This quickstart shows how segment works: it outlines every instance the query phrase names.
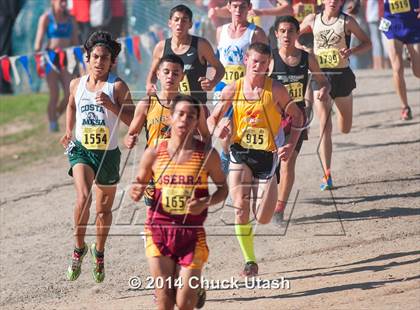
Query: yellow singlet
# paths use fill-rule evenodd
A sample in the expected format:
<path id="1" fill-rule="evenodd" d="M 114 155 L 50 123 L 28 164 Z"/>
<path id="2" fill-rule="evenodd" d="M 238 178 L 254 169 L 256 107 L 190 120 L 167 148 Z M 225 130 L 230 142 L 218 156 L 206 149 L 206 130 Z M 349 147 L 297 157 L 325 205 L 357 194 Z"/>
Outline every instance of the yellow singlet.
<path id="1" fill-rule="evenodd" d="M 150 97 L 149 107 L 147 111 L 146 121 L 145 125 L 146 131 L 147 146 L 155 146 L 161 141 L 170 137 L 170 128 L 169 124 L 170 108 L 163 106 L 159 100 L 155 95 Z"/>
<path id="2" fill-rule="evenodd" d="M 243 94 L 243 89 L 244 79 L 237 80 L 233 103 L 233 117 L 234 131 L 232 139 L 233 143 L 239 143 L 243 148 L 266 151 L 275 151 L 277 148 L 275 139 L 279 132 L 281 124 L 281 115 L 277 110 L 273 101 L 272 88 L 273 79 L 266 77 L 260 100 L 248 101 Z"/>

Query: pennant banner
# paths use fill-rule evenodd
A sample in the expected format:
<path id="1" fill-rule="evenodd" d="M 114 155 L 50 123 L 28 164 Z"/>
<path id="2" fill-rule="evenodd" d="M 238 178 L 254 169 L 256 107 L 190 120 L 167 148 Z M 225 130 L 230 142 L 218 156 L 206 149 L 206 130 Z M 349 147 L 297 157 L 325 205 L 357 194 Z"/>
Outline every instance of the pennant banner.
<path id="1" fill-rule="evenodd" d="M 15 57 L 10 57 L 10 61 L 13 74 L 14 80 L 16 85 L 18 85 L 22 82 L 21 81 L 18 71 L 16 67 L 16 63 L 18 56 L 13 56 Z"/>
<path id="2" fill-rule="evenodd" d="M 130 54 L 134 56 L 133 43 L 133 41 L 131 37 L 128 37 L 124 39 L 125 43 L 127 49 L 129 53 Z"/>
<path id="3" fill-rule="evenodd" d="M 10 61 L 8 57 L 7 56 L 1 59 L 1 65 L 3 77 L 4 80 L 10 83 L 11 82 L 10 69 Z"/>
<path id="4" fill-rule="evenodd" d="M 65 51 L 66 55 L 67 65 L 67 71 L 71 74 L 73 74 L 75 68 L 77 64 L 74 53 L 73 48 L 67 48 Z"/>
<path id="5" fill-rule="evenodd" d="M 81 63 L 82 63 L 84 70 L 86 70 L 86 65 L 83 58 L 84 58 L 83 55 L 83 51 L 81 47 L 74 47 L 73 51 L 75 56 L 76 56 L 76 59 Z"/>
<path id="6" fill-rule="evenodd" d="M 20 62 L 24 69 L 28 77 L 29 82 L 32 86 L 33 80 L 32 82 L 32 77 L 29 68 L 29 60 L 28 56 L 25 55 L 23 56 L 18 57 L 18 61 Z"/>
<path id="7" fill-rule="evenodd" d="M 143 62 L 142 61 L 141 53 L 140 48 L 140 35 L 135 35 L 132 40 L 133 42 L 133 44 L 134 54 L 139 63 Z"/>

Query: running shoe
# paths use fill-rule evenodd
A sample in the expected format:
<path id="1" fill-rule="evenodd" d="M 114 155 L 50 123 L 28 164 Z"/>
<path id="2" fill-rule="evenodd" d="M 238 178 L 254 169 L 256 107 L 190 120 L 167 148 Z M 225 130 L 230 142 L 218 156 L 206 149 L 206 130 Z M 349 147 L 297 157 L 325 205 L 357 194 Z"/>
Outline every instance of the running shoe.
<path id="1" fill-rule="evenodd" d="M 58 121 L 51 121 L 49 124 L 49 131 L 52 132 L 58 132 L 59 130 L 59 126 L 57 122 Z"/>
<path id="2" fill-rule="evenodd" d="M 222 169 L 225 175 L 227 175 L 229 171 L 230 154 L 225 154 L 222 150 L 221 155 L 221 157 Z"/>
<path id="3" fill-rule="evenodd" d="M 67 270 L 66 275 L 68 280 L 70 281 L 74 281 L 78 278 L 81 273 L 81 267 L 83 259 L 87 253 L 88 249 L 88 247 L 86 243 L 84 245 L 84 250 L 82 254 L 81 255 L 74 250 L 72 256 L 72 261 Z"/>
<path id="4" fill-rule="evenodd" d="M 412 115 L 411 108 L 407 106 L 407 107 L 402 108 L 401 113 L 401 119 L 404 120 L 410 120 L 412 119 Z"/>
<path id="5" fill-rule="evenodd" d="M 320 186 L 321 191 L 330 190 L 334 189 L 333 188 L 333 184 L 331 175 L 329 173 L 325 176 L 324 176 L 323 180 Z"/>
<path id="6" fill-rule="evenodd" d="M 204 306 L 206 299 L 206 293 L 205 289 L 200 287 L 197 291 L 198 299 L 195 307 L 196 309 L 200 309 Z"/>
<path id="7" fill-rule="evenodd" d="M 282 226 L 284 223 L 284 216 L 285 204 L 282 202 L 278 201 L 273 215 L 272 221 L 275 225 Z"/>
<path id="8" fill-rule="evenodd" d="M 96 243 L 93 243 L 90 248 L 90 252 L 91 254 L 93 267 L 92 272 L 93 277 L 96 283 L 100 283 L 104 281 L 105 275 L 104 262 L 104 258 L 100 258 L 96 256 Z"/>
<path id="9" fill-rule="evenodd" d="M 246 262 L 244 269 L 241 273 L 241 276 L 246 277 L 254 277 L 258 275 L 258 266 L 255 262 L 249 261 L 251 262 Z"/>

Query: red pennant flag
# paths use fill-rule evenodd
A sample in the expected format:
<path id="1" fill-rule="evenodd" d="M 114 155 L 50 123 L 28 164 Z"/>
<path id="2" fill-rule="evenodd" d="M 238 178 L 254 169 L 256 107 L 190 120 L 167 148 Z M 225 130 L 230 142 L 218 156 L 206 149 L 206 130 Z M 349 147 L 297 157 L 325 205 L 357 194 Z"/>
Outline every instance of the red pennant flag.
<path id="1" fill-rule="evenodd" d="M 7 56 L 1 59 L 1 66 L 3 75 L 3 79 L 8 82 L 10 83 L 11 82 L 10 69 L 10 61 L 8 57 Z"/>
<path id="2" fill-rule="evenodd" d="M 55 51 L 57 53 L 59 61 L 60 67 L 59 69 L 61 70 L 61 69 L 65 68 L 65 61 L 66 53 L 60 48 L 56 48 Z"/>
<path id="3" fill-rule="evenodd" d="M 35 57 L 36 66 L 36 70 L 39 77 L 43 78 L 45 77 L 45 73 L 43 59 L 42 60 L 43 54 L 41 53 L 37 53 L 39 54 L 35 54 L 34 59 Z"/>
<path id="4" fill-rule="evenodd" d="M 142 58 L 140 50 L 140 37 L 139 35 L 135 35 L 134 37 L 133 35 L 133 46 L 134 54 L 139 63 L 143 62 L 142 61 Z"/>

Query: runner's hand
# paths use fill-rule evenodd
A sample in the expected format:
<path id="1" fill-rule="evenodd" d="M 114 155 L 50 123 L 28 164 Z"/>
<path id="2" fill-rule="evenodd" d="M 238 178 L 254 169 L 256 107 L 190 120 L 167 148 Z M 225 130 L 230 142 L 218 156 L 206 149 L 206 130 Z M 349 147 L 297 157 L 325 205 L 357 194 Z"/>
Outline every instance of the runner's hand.
<path id="1" fill-rule="evenodd" d="M 339 50 L 340 56 L 345 59 L 346 59 L 352 54 L 352 50 L 349 48 L 343 48 Z"/>
<path id="2" fill-rule="evenodd" d="M 132 149 L 136 144 L 138 136 L 138 134 L 134 134 L 134 135 L 127 133 L 124 139 L 124 144 L 128 149 Z"/>
<path id="3" fill-rule="evenodd" d="M 206 198 L 200 198 L 198 199 L 194 198 L 190 198 L 187 202 L 188 213 L 193 215 L 197 215 L 201 214 L 204 210 L 208 208 L 208 197 L 204 197 Z"/>
<path id="4" fill-rule="evenodd" d="M 215 130 L 214 131 L 214 135 L 218 138 L 223 139 L 227 137 L 230 133 L 230 121 L 225 119 L 222 119 L 216 126 Z"/>
<path id="5" fill-rule="evenodd" d="M 205 91 L 210 91 L 214 88 L 213 81 L 212 81 L 205 77 L 200 77 L 198 80 L 199 83 L 200 81 L 201 88 Z"/>
<path id="6" fill-rule="evenodd" d="M 131 197 L 133 201 L 138 202 L 141 198 L 143 193 L 141 184 L 135 183 L 131 186 L 130 193 L 130 197 Z"/>
<path id="7" fill-rule="evenodd" d="M 329 94 L 326 87 L 322 87 L 321 90 L 320 88 L 317 94 L 317 99 L 322 102 L 326 102 L 329 98 Z"/>
<path id="8" fill-rule="evenodd" d="M 415 8 L 414 10 L 417 14 L 417 19 L 420 19 L 420 8 Z"/>
<path id="9" fill-rule="evenodd" d="M 293 11 L 295 16 L 297 16 L 304 13 L 304 6 L 302 2 L 300 2 L 294 5 L 293 6 Z"/>
<path id="10" fill-rule="evenodd" d="M 283 146 L 279 148 L 277 152 L 279 156 L 282 161 L 287 161 L 290 157 L 294 149 L 293 145 L 289 143 L 288 143 Z"/>
<path id="11" fill-rule="evenodd" d="M 72 132 L 70 131 L 71 132 L 66 132 L 66 134 L 62 137 L 60 138 L 60 142 L 65 149 L 66 149 L 68 145 L 72 139 Z"/>
<path id="12" fill-rule="evenodd" d="M 147 96 L 156 95 L 157 91 L 157 86 L 154 84 L 147 84 L 146 87 L 146 92 Z"/>
<path id="13" fill-rule="evenodd" d="M 96 103 L 105 107 L 112 105 L 112 102 L 109 96 L 104 93 L 105 92 L 100 91 L 96 93 L 96 95 L 95 99 Z"/>

